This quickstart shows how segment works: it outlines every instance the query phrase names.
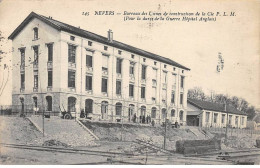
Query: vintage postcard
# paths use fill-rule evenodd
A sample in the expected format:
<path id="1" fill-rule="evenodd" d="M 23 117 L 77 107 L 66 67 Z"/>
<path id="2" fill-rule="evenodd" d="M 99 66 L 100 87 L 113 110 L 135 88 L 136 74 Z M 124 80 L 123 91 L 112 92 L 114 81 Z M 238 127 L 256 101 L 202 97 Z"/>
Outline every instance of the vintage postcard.
<path id="1" fill-rule="evenodd" d="M 158 165 L 260 165 L 260 12 L 260 0 L 254 0 L 150 0 L 72 0 L 0 0 L 0 165 Z"/>

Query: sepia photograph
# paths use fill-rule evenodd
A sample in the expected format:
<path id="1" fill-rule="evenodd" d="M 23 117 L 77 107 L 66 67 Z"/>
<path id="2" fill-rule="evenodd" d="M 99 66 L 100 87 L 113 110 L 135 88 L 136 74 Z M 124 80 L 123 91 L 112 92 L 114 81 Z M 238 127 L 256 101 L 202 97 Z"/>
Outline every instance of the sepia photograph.
<path id="1" fill-rule="evenodd" d="M 150 165 L 260 165 L 260 0 L 252 0 L 112 0 L 0 0 L 0 165 Z"/>

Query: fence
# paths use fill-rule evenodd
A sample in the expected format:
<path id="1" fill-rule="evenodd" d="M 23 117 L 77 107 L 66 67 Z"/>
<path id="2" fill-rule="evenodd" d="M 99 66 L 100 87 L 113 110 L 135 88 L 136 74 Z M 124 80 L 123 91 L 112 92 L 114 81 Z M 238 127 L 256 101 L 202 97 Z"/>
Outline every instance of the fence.
<path id="1" fill-rule="evenodd" d="M 227 134 L 231 136 L 233 136 L 241 134 L 260 134 L 260 130 L 249 129 L 245 128 L 241 129 L 243 128 L 235 128 L 229 127 L 231 128 L 227 128 Z M 214 127 L 203 127 L 200 129 L 204 130 L 214 133 L 221 133 L 225 134 L 226 132 L 226 128 Z"/>
<path id="2" fill-rule="evenodd" d="M 11 116 L 18 116 L 22 115 L 22 114 L 26 116 L 37 115 L 42 115 L 44 111 L 44 115 L 54 116 L 58 116 L 60 115 L 60 111 L 45 111 L 45 108 L 42 106 L 40 106 L 36 108 L 32 105 L 3 105 L 1 106 L 0 107 L 0 115 Z"/>

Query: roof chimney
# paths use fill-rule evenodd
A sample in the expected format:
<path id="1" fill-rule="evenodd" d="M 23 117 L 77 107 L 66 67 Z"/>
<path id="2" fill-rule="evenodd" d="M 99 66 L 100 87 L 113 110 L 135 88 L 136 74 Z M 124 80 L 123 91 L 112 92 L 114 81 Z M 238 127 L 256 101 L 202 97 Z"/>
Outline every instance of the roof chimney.
<path id="1" fill-rule="evenodd" d="M 113 41 L 113 33 L 111 29 L 109 29 L 108 34 L 108 41 L 112 43 Z"/>

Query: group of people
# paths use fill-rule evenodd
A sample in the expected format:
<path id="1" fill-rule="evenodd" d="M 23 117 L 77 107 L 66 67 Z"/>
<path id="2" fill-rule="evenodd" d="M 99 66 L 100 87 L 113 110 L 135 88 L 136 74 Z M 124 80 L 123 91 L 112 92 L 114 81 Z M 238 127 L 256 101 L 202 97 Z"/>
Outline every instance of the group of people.
<path id="1" fill-rule="evenodd" d="M 149 115 L 148 114 L 145 118 L 145 115 L 140 115 L 139 118 L 139 123 L 148 124 L 152 123 L 151 116 Z M 137 121 L 137 117 L 136 113 L 135 113 L 132 118 L 132 120 L 135 124 Z"/>

